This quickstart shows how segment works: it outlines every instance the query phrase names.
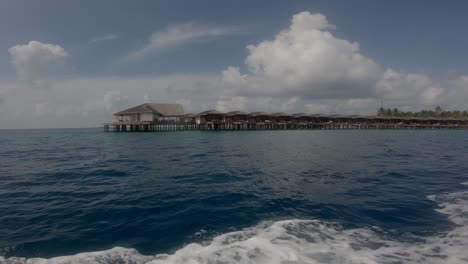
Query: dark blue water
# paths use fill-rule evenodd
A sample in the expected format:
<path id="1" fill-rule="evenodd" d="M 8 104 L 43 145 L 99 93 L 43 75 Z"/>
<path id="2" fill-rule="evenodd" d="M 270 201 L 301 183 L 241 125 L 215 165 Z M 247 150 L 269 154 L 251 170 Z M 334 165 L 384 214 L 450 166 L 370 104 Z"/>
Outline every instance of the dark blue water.
<path id="1" fill-rule="evenodd" d="M 60 129 L 54 130 L 0 130 L 0 257 L 0 262 L 22 261 L 100 251 L 94 254 L 106 257 L 106 263 L 137 263 L 141 262 L 166 263 L 280 263 L 272 260 L 286 260 L 294 263 L 371 263 L 373 259 L 378 263 L 435 263 L 464 261 L 463 250 L 456 250 L 468 245 L 466 224 L 468 199 L 464 182 L 468 181 L 468 133 L 464 131 L 267 131 L 231 132 L 104 133 L 97 129 Z M 442 242 L 455 232 L 464 236 L 457 238 L 458 245 Z M 71 260 L 97 262 L 95 256 L 83 254 Z M 396 252 L 406 248 L 413 248 L 401 256 Z M 320 254 L 304 254 L 320 248 Z M 346 258 L 340 259 L 340 249 Z M 196 256 L 195 262 L 187 260 Z M 356 262 L 348 256 L 356 256 Z"/>

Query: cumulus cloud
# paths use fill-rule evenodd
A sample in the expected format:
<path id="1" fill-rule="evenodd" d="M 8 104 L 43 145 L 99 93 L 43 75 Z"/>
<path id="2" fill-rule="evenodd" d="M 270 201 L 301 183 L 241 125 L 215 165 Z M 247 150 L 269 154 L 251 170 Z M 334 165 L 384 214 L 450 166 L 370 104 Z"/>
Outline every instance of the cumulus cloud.
<path id="1" fill-rule="evenodd" d="M 404 106 L 410 104 L 415 104 L 419 106 L 431 106 L 436 104 L 443 92 L 443 88 L 441 86 L 428 76 L 419 74 L 415 74 L 409 73 L 409 74 L 397 72 L 391 69 L 387 69 L 384 73 L 376 86 L 376 92 L 379 97 L 392 102 L 393 105 L 398 106 Z"/>
<path id="2" fill-rule="evenodd" d="M 463 75 L 454 79 L 448 80 L 443 81 L 441 85 L 442 90 L 438 99 L 436 102 L 444 108 L 447 109 L 468 110 L 468 76 Z"/>
<path id="3" fill-rule="evenodd" d="M 228 96 L 222 95 L 217 102 L 216 106 L 216 110 L 217 109 L 221 111 L 226 112 L 230 111 L 234 109 L 237 110 L 246 109 L 247 107 L 247 98 L 242 96 Z M 253 108 L 251 107 L 250 107 L 248 108 Z"/>
<path id="4" fill-rule="evenodd" d="M 238 107 L 248 107 L 252 109 L 265 110 L 273 105 L 279 110 L 324 112 L 374 113 L 383 99 L 388 107 L 400 107 L 413 110 L 440 104 L 449 105 L 456 101 L 456 97 L 467 94 L 466 79 L 436 81 L 428 75 L 399 72 L 391 69 L 387 69 L 362 53 L 358 43 L 340 38 L 333 34 L 334 25 L 330 24 L 324 15 L 302 12 L 292 16 L 290 27 L 280 32 L 271 40 L 266 40 L 254 45 L 247 45 L 248 54 L 245 60 L 247 72 L 242 73 L 238 67 L 229 66 L 222 73 L 222 85 L 225 93 L 218 100 L 217 107 L 221 110 L 233 110 Z"/>
<path id="5" fill-rule="evenodd" d="M 52 44 L 42 43 L 38 41 L 30 41 L 29 43 L 22 45 L 17 45 L 12 47 L 8 50 L 11 57 L 11 62 L 15 69 L 18 79 L 30 85 L 42 87 L 44 86 L 50 76 L 61 70 L 64 64 L 64 60 L 69 56 L 65 49 L 58 45 Z"/>
<path id="6" fill-rule="evenodd" d="M 293 16 L 290 27 L 277 34 L 273 40 L 263 41 L 256 45 L 247 46 L 249 54 L 245 60 L 249 73 L 241 74 L 238 68 L 230 67 L 223 73 L 223 80 L 226 85 L 241 95 L 270 95 L 275 96 L 292 95 L 307 98 L 358 98 L 371 93 L 381 71 L 380 67 L 371 59 L 361 54 L 359 44 L 335 37 L 328 29 L 333 28 L 328 22 L 325 16 L 318 14 L 311 14 L 307 12 L 302 12 Z"/>
<path id="7" fill-rule="evenodd" d="M 232 27 L 212 26 L 196 24 L 197 23 L 187 23 L 181 24 L 171 25 L 161 31 L 154 32 L 151 36 L 147 44 L 141 48 L 130 54 L 125 59 L 125 61 L 134 61 L 142 59 L 160 50 L 174 47 L 180 45 L 195 41 L 203 40 L 239 33 L 240 31 L 238 28 Z"/>

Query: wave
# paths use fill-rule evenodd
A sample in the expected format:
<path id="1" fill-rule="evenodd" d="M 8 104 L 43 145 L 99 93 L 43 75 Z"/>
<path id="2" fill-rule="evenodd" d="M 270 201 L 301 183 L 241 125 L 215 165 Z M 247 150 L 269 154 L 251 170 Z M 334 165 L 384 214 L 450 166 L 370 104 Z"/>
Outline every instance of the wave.
<path id="1" fill-rule="evenodd" d="M 272 222 L 263 222 L 256 226 L 239 231 L 223 234 L 206 243 L 192 243 L 171 254 L 160 254 L 153 256 L 142 255 L 135 249 L 116 247 L 110 250 L 77 254 L 72 256 L 64 256 L 47 259 L 39 258 L 0 258 L 0 264 L 68 264 L 103 263 L 136 264 L 145 263 L 149 264 L 170 263 L 208 264 L 247 263 L 289 264 L 296 263 L 386 263 L 390 264 L 403 263 L 448 263 L 452 264 L 463 263 L 468 263 L 468 191 L 427 197 L 439 205 L 438 211 L 446 215 L 456 226 L 450 231 L 441 235 L 426 237 L 419 237 L 413 242 L 404 242 L 386 238 L 382 233 L 370 228 L 347 229 L 338 224 L 315 220 L 301 220 L 297 219 Z"/>

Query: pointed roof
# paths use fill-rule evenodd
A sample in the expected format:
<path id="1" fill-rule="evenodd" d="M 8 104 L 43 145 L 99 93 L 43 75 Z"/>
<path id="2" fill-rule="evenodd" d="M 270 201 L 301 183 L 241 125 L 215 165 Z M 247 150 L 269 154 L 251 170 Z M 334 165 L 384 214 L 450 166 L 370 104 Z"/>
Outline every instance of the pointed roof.
<path id="1" fill-rule="evenodd" d="M 284 112 L 274 112 L 276 113 L 272 113 L 271 115 L 277 117 L 290 117 L 291 115 Z"/>
<path id="2" fill-rule="evenodd" d="M 378 118 L 374 115 L 368 115 L 366 116 L 361 116 L 360 118 L 370 119 L 374 119 Z"/>
<path id="3" fill-rule="evenodd" d="M 325 117 L 323 114 L 309 114 L 306 116 L 314 118 Z"/>
<path id="4" fill-rule="evenodd" d="M 304 117 L 308 116 L 308 114 L 302 113 L 295 113 L 290 116 L 297 117 Z"/>
<path id="5" fill-rule="evenodd" d="M 271 116 L 271 114 L 264 112 L 253 112 L 249 114 L 252 116 Z"/>
<path id="6" fill-rule="evenodd" d="M 204 111 L 197 114 L 197 116 L 210 115 L 223 115 L 225 114 L 221 112 L 216 110 L 206 110 L 208 111 Z"/>
<path id="7" fill-rule="evenodd" d="M 230 111 L 232 112 L 227 112 L 226 115 L 227 116 L 244 115 L 249 115 L 249 113 L 241 111 Z"/>
<path id="8" fill-rule="evenodd" d="M 145 103 L 116 113 L 113 115 L 118 115 L 116 116 L 122 115 L 142 113 L 155 113 L 159 114 L 163 116 L 179 116 L 184 115 L 184 110 L 182 105 L 180 104 L 163 104 Z"/>

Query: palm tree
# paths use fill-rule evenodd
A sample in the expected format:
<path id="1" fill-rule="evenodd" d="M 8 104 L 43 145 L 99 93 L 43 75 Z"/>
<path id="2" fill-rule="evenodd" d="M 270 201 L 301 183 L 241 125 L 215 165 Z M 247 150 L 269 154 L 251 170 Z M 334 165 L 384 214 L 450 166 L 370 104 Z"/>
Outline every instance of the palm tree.
<path id="1" fill-rule="evenodd" d="M 380 107 L 377 113 L 377 116 L 381 116 L 385 115 L 385 109 L 382 107 Z"/>

